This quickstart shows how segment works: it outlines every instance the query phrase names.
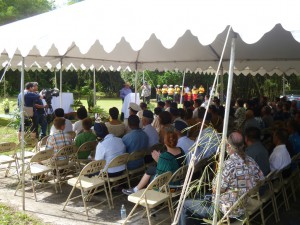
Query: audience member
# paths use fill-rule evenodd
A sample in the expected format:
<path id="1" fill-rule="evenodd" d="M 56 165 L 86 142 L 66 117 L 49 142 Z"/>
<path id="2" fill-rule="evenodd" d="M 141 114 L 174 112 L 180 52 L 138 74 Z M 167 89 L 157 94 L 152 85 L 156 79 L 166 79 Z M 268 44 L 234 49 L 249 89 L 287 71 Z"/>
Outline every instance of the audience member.
<path id="1" fill-rule="evenodd" d="M 106 164 L 104 169 L 105 171 L 107 167 L 111 161 L 111 160 L 120 155 L 125 153 L 126 152 L 126 148 L 121 138 L 116 137 L 114 134 L 109 134 L 106 125 L 103 123 L 95 123 L 94 128 L 96 133 L 98 137 L 102 139 L 102 141 L 98 143 L 97 147 L 96 148 L 95 160 L 105 160 Z M 120 166 L 111 168 L 108 169 L 108 176 L 110 177 L 114 177 L 119 176 L 125 171 L 125 167 L 126 165 L 125 164 Z"/>
<path id="2" fill-rule="evenodd" d="M 97 137 L 96 136 L 91 129 L 93 123 L 91 118 L 86 118 L 82 120 L 82 122 L 83 132 L 82 132 L 76 136 L 75 140 L 75 144 L 78 148 L 83 144 L 90 141 L 95 141 Z M 81 159 L 87 159 L 90 154 L 90 152 L 86 151 L 82 152 L 79 152 L 78 154 L 78 158 Z"/>
<path id="3" fill-rule="evenodd" d="M 79 120 L 74 123 L 73 126 L 73 130 L 76 134 L 77 135 L 81 132 L 83 131 L 82 120 L 88 117 L 88 114 L 86 108 L 83 106 L 81 106 L 81 107 L 77 109 L 77 117 Z"/>
<path id="4" fill-rule="evenodd" d="M 160 129 L 159 117 L 159 115 L 162 111 L 162 108 L 158 107 L 157 106 L 154 110 L 154 119 L 152 123 L 152 125 L 156 130 L 158 133 Z"/>
<path id="5" fill-rule="evenodd" d="M 158 132 L 159 134 L 159 142 L 163 144 L 164 138 L 166 131 L 173 130 L 174 128 L 171 123 L 172 123 L 172 117 L 169 111 L 164 111 L 159 114 L 159 119 L 160 127 Z"/>
<path id="6" fill-rule="evenodd" d="M 139 120 L 138 116 L 134 115 L 130 115 L 128 119 L 128 124 L 131 131 L 124 136 L 123 136 L 122 140 L 126 147 L 126 152 L 131 153 L 135 151 L 139 151 L 143 150 L 148 147 L 148 142 L 149 142 L 147 134 L 139 127 L 140 120 Z M 141 166 L 143 162 L 142 163 L 143 158 L 142 160 L 138 160 L 134 161 L 128 163 L 128 169 L 135 169 Z"/>
<path id="7" fill-rule="evenodd" d="M 66 133 L 69 132 L 73 131 L 73 129 L 71 121 L 67 119 L 65 119 L 65 126 L 63 131 Z M 64 118 L 64 109 L 61 108 L 57 108 L 54 112 L 55 117 Z M 54 134 L 57 130 L 53 124 L 50 130 L 50 135 Z"/>
<path id="8" fill-rule="evenodd" d="M 299 133 L 297 129 L 298 128 L 297 124 L 295 120 L 289 120 L 287 123 L 287 130 L 289 135 L 288 140 L 288 142 L 291 148 L 291 156 L 293 156 L 299 153 L 300 151 L 300 137 Z"/>
<path id="9" fill-rule="evenodd" d="M 158 143 L 159 141 L 159 137 L 158 133 L 154 127 L 150 124 L 153 122 L 153 113 L 149 110 L 144 110 L 143 113 L 142 117 L 143 131 L 147 134 L 148 138 L 148 147 L 150 147 Z"/>
<path id="10" fill-rule="evenodd" d="M 125 124 L 122 122 L 118 120 L 119 112 L 119 110 L 115 107 L 113 107 L 109 109 L 110 121 L 105 123 L 106 126 L 110 134 L 114 134 L 117 137 L 122 137 L 125 133 Z"/>
<path id="11" fill-rule="evenodd" d="M 174 126 L 175 129 L 174 130 L 176 134 L 178 139 L 177 146 L 178 147 L 179 147 L 185 152 L 186 156 L 193 145 L 194 143 L 194 141 L 188 138 L 187 135 L 188 131 L 187 128 L 188 128 L 187 124 L 182 122 L 183 121 L 175 121 Z"/>
<path id="12" fill-rule="evenodd" d="M 262 171 L 265 177 L 266 176 L 267 176 L 270 171 L 269 157 L 267 149 L 266 149 L 260 141 L 260 134 L 261 134 L 260 130 L 256 127 L 248 127 L 245 132 L 245 142 L 247 147 L 246 147 L 245 151 L 247 155 L 254 159 L 254 160 Z"/>

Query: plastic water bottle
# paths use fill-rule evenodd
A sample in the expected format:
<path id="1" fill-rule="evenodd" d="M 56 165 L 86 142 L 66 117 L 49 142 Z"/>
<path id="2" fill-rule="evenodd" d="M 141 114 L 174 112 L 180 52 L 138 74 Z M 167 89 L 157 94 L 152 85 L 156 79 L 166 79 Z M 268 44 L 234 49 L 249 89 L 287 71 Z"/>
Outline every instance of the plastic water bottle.
<path id="1" fill-rule="evenodd" d="M 125 204 L 122 204 L 121 209 L 120 213 L 121 211 L 121 217 L 122 221 L 124 218 L 125 220 L 127 216 L 126 212 L 126 209 L 124 205 Z"/>

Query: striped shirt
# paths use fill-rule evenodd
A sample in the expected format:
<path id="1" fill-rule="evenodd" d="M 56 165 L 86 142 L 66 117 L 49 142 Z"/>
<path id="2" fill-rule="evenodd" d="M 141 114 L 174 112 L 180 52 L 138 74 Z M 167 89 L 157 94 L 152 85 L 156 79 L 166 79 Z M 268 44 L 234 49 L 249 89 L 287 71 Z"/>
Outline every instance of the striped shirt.
<path id="1" fill-rule="evenodd" d="M 67 133 L 62 132 L 64 131 L 58 130 L 52 135 L 50 135 L 47 141 L 45 150 L 54 150 L 54 153 L 57 153 L 58 151 L 58 150 L 67 145 L 71 145 L 72 144 L 72 140 L 70 135 Z"/>

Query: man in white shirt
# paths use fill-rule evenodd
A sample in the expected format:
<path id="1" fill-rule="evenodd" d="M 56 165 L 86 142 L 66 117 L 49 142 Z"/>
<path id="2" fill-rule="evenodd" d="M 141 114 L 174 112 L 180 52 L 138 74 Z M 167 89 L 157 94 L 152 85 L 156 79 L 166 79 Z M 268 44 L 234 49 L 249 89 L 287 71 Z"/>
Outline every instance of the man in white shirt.
<path id="1" fill-rule="evenodd" d="M 66 132 L 70 132 L 73 131 L 73 127 L 71 121 L 67 119 L 65 119 L 65 127 L 63 131 L 66 133 Z M 64 118 L 64 110 L 62 108 L 58 108 L 54 111 L 55 117 L 60 117 Z M 57 130 L 54 126 L 53 124 L 50 130 L 50 135 L 54 134 Z"/>
<path id="2" fill-rule="evenodd" d="M 109 134 L 106 125 L 103 123 L 95 123 L 94 127 L 97 137 L 104 139 L 100 142 L 99 142 L 96 148 L 95 160 L 102 160 L 102 159 L 106 160 L 106 164 L 104 169 L 106 169 L 108 165 L 111 161 L 115 157 L 125 153 L 126 152 L 126 148 L 121 138 L 116 137 L 112 134 Z M 125 164 L 120 166 L 109 168 L 108 171 L 109 177 L 119 176 L 120 175 L 124 172 L 125 168 Z"/>
<path id="3" fill-rule="evenodd" d="M 185 153 L 187 155 L 191 147 L 193 146 L 194 142 L 194 141 L 188 138 L 187 135 L 187 130 L 184 130 L 188 127 L 187 124 L 181 121 L 175 121 L 174 123 L 175 131 L 178 137 L 178 139 L 177 146 L 175 147 L 180 147 Z"/>
<path id="4" fill-rule="evenodd" d="M 282 169 L 291 163 L 291 158 L 289 152 L 288 152 L 285 144 L 283 143 L 286 143 L 288 138 L 288 134 L 286 130 L 281 128 L 274 131 L 273 136 L 273 142 L 276 146 L 273 151 L 269 158 L 270 166 L 271 171 L 277 170 L 281 170 Z"/>
<path id="5" fill-rule="evenodd" d="M 151 147 L 159 142 L 159 137 L 158 133 L 154 127 L 150 124 L 154 121 L 153 120 L 154 117 L 152 111 L 148 110 L 143 110 L 142 121 L 143 127 L 143 131 L 147 134 L 148 138 L 148 147 Z"/>

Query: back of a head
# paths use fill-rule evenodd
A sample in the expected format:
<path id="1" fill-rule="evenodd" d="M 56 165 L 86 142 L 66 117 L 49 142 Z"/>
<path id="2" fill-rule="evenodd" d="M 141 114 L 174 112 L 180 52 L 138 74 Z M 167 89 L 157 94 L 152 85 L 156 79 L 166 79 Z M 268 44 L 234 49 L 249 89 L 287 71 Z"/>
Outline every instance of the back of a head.
<path id="1" fill-rule="evenodd" d="M 56 117 L 53 122 L 54 127 L 58 130 L 62 130 L 62 128 L 65 124 L 65 118 L 61 117 Z"/>
<path id="2" fill-rule="evenodd" d="M 178 109 L 178 104 L 175 102 L 171 102 L 170 107 Z"/>
<path id="3" fill-rule="evenodd" d="M 183 105 L 184 105 L 185 108 L 190 108 L 191 106 L 191 102 L 189 101 L 184 101 Z"/>
<path id="4" fill-rule="evenodd" d="M 169 131 L 165 133 L 164 139 L 164 143 L 167 147 L 174 148 L 176 147 L 178 140 L 177 134 L 176 133 L 172 131 Z"/>
<path id="5" fill-rule="evenodd" d="M 178 117 L 178 109 L 176 108 L 170 107 L 170 112 L 173 117 Z"/>
<path id="6" fill-rule="evenodd" d="M 202 120 L 204 119 L 204 117 L 206 110 L 204 107 L 200 107 L 198 110 L 198 118 Z M 209 121 L 211 118 L 210 119 L 210 115 L 211 114 L 207 113 L 205 121 Z"/>
<path id="7" fill-rule="evenodd" d="M 166 100 L 165 102 L 165 106 L 170 107 L 171 103 L 171 101 L 170 100 Z"/>
<path id="8" fill-rule="evenodd" d="M 243 107 L 244 102 L 243 99 L 239 98 L 240 99 L 236 99 L 238 100 L 236 101 L 238 106 L 241 107 Z"/>
<path id="9" fill-rule="evenodd" d="M 33 87 L 33 83 L 31 82 L 27 82 L 25 85 L 25 89 L 28 90 Z"/>
<path id="10" fill-rule="evenodd" d="M 112 119 L 117 120 L 118 119 L 119 111 L 116 107 L 113 107 L 109 109 L 109 115 L 110 115 Z"/>
<path id="11" fill-rule="evenodd" d="M 185 120 L 187 120 L 192 119 L 193 115 L 193 110 L 189 108 L 187 108 L 185 112 Z"/>
<path id="12" fill-rule="evenodd" d="M 244 149 L 244 140 L 242 135 L 238 132 L 232 132 L 229 136 L 227 140 L 229 145 L 230 145 L 232 150 L 238 154 L 245 162 L 246 159 L 246 155 Z"/>
<path id="13" fill-rule="evenodd" d="M 159 115 L 159 121 L 161 125 L 164 125 L 171 124 L 172 120 L 172 118 L 171 114 L 167 111 L 162 111 Z"/>
<path id="14" fill-rule="evenodd" d="M 165 102 L 161 101 L 160 101 L 156 103 L 158 104 L 157 105 L 162 108 L 164 108 L 165 104 Z"/>
<path id="15" fill-rule="evenodd" d="M 93 124 L 93 122 L 91 118 L 86 118 L 82 120 L 82 126 L 84 130 L 90 130 Z"/>
<path id="16" fill-rule="evenodd" d="M 94 126 L 94 130 L 97 136 L 98 137 L 103 138 L 108 134 L 109 134 L 108 130 L 105 124 L 101 122 L 102 123 L 95 123 Z"/>
<path id="17" fill-rule="evenodd" d="M 138 116 L 136 115 L 130 115 L 128 118 L 128 124 L 131 129 L 135 129 L 139 128 L 139 125 L 140 121 Z"/>
<path id="18" fill-rule="evenodd" d="M 250 119 L 254 118 L 254 114 L 253 110 L 247 110 L 245 114 L 246 119 Z"/>
<path id="19" fill-rule="evenodd" d="M 56 117 L 64 117 L 64 109 L 62 108 L 58 108 L 56 109 L 55 109 L 54 113 Z"/>
<path id="20" fill-rule="evenodd" d="M 178 111 L 178 116 L 182 119 L 186 118 L 185 117 L 185 110 L 183 108 L 179 108 Z"/>
<path id="21" fill-rule="evenodd" d="M 157 115 L 158 115 L 162 112 L 162 108 L 158 107 L 157 106 L 154 110 L 154 114 Z"/>
<path id="22" fill-rule="evenodd" d="M 255 141 L 259 141 L 260 139 L 260 137 L 261 133 L 259 128 L 255 127 L 248 127 L 247 129 L 246 127 L 245 133 L 245 137 L 247 137 L 247 139 L 253 142 Z"/>
<path id="23" fill-rule="evenodd" d="M 288 140 L 288 134 L 287 129 L 283 128 L 279 128 L 275 130 L 273 134 L 275 136 L 279 139 L 282 144 L 286 144 Z"/>
<path id="24" fill-rule="evenodd" d="M 202 103 L 202 100 L 200 99 L 195 99 L 194 101 L 195 107 L 200 107 Z"/>
<path id="25" fill-rule="evenodd" d="M 140 108 L 143 110 L 147 108 L 147 104 L 143 102 L 140 103 Z"/>
<path id="26" fill-rule="evenodd" d="M 83 106 L 77 109 L 77 115 L 78 119 L 82 120 L 88 116 L 86 108 Z"/>

